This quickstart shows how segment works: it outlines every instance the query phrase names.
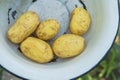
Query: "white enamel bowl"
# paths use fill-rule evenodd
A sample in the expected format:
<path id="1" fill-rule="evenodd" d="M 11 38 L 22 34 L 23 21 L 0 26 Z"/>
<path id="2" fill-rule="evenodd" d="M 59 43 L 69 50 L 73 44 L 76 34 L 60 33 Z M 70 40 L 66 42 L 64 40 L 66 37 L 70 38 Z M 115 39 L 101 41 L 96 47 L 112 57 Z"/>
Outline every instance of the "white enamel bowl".
<path id="1" fill-rule="evenodd" d="M 118 0 L 85 0 L 83 1 L 86 6 L 87 9 L 91 16 L 91 25 L 89 30 L 84 36 L 84 37 L 86 41 L 86 45 L 85 49 L 82 53 L 82 54 L 78 56 L 68 60 L 63 60 L 59 59 L 55 62 L 53 62 L 46 64 L 39 64 L 32 61 L 23 56 L 18 49 L 18 45 L 15 45 L 8 41 L 6 37 L 6 33 L 8 29 L 22 13 L 28 10 L 31 10 L 37 12 L 40 16 L 41 14 L 41 21 L 42 21 L 49 18 L 59 19 L 57 20 L 62 24 L 60 32 L 57 36 L 57 37 L 63 34 L 68 28 L 70 12 L 72 11 L 74 7 L 80 6 L 84 6 L 80 2 L 80 0 L 37 0 L 37 1 L 33 3 L 32 0 L 0 0 L 0 64 L 3 68 L 12 73 L 22 78 L 33 80 L 65 80 L 74 79 L 84 74 L 94 68 L 103 58 L 108 52 L 110 49 L 114 41 L 116 34 L 117 34 L 119 17 L 118 12 Z"/>

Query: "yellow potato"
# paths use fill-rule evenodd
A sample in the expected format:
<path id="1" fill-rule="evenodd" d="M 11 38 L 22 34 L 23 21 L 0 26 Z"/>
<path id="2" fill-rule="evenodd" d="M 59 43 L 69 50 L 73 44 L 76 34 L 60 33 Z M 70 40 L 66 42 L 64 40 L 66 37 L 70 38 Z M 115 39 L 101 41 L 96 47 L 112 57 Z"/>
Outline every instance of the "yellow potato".
<path id="1" fill-rule="evenodd" d="M 36 33 L 38 37 L 39 38 L 43 40 L 49 40 L 56 36 L 57 33 L 59 32 L 60 26 L 59 22 L 55 21 L 57 20 L 50 19 L 49 20 L 45 20 L 45 21 L 41 23 L 36 31 Z"/>
<path id="2" fill-rule="evenodd" d="M 61 58 L 68 58 L 76 56 L 80 54 L 84 49 L 85 43 L 84 38 L 77 35 L 71 34 L 66 34 L 61 36 L 57 39 L 56 39 L 52 46 L 53 50 L 56 55 L 57 56 Z"/>
<path id="3" fill-rule="evenodd" d="M 75 8 L 72 13 L 71 17 L 70 26 L 71 33 L 79 35 L 81 35 L 85 34 L 88 30 L 90 26 L 90 16 L 88 12 L 83 8 L 81 7 L 77 7 L 79 8 Z"/>
<path id="4" fill-rule="evenodd" d="M 18 19 L 12 26 L 8 31 L 7 36 L 10 41 L 17 44 L 21 42 L 32 33 L 34 32 L 37 27 L 39 23 L 39 17 L 35 12 L 29 11 L 21 15 Z"/>
<path id="5" fill-rule="evenodd" d="M 48 62 L 52 60 L 54 56 L 51 48 L 48 43 L 47 43 L 44 41 L 37 38 L 32 37 L 28 37 L 26 40 L 21 43 L 20 48 L 24 55 L 30 59 L 39 63 L 44 63 Z"/>

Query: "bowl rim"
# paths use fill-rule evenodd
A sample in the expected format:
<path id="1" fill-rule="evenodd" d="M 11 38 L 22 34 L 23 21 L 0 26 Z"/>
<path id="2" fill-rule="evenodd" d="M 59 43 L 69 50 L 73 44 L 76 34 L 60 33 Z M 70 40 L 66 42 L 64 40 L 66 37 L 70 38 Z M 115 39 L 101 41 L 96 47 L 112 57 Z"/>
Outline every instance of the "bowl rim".
<path id="1" fill-rule="evenodd" d="M 80 77 L 88 73 L 94 69 L 107 55 L 113 46 L 114 44 L 114 42 L 117 36 L 118 32 L 120 28 L 119 29 L 120 16 L 120 4 L 119 0 L 117 0 L 118 6 L 118 15 L 119 13 L 118 18 L 119 16 L 118 21 L 118 25 L 117 29 L 116 34 L 114 37 L 114 38 L 110 47 L 102 58 L 97 64 L 87 71 L 81 75 L 77 76 L 75 78 L 69 79 L 71 80 L 75 80 Z M 7 69 L 2 65 L 0 63 L 0 68 L 4 69 L 6 71 L 14 76 L 23 80 L 30 80 L 28 79 L 27 79 L 16 74 Z M 32 0 L 35 1 L 37 0 Z"/>

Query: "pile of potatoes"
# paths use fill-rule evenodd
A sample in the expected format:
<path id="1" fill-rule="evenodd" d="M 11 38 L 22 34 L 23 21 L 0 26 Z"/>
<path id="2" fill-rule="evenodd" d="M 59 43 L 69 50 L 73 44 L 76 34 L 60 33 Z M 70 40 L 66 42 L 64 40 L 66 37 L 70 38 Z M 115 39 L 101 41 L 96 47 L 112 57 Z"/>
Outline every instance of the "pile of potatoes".
<path id="1" fill-rule="evenodd" d="M 11 26 L 7 33 L 7 37 L 11 42 L 16 44 L 20 44 L 20 48 L 23 54 L 28 58 L 36 62 L 41 63 L 45 63 L 49 62 L 56 56 L 60 58 L 70 58 L 78 55 L 84 50 L 85 46 L 85 41 L 83 37 L 81 36 L 84 34 L 88 31 L 90 24 L 90 16 L 88 12 L 84 9 L 80 7 L 76 8 L 75 8 L 71 14 L 70 27 L 69 26 L 71 33 L 68 34 L 64 34 L 56 39 L 53 43 L 52 46 L 48 45 L 50 44 L 46 42 L 49 40 L 50 40 L 56 36 L 60 29 L 60 24 L 57 20 L 51 19 L 46 20 L 42 22 L 40 22 L 39 17 L 35 12 L 30 11 L 26 12 L 20 16 L 16 22 Z M 34 32 L 36 35 L 36 37 L 31 36 Z"/>

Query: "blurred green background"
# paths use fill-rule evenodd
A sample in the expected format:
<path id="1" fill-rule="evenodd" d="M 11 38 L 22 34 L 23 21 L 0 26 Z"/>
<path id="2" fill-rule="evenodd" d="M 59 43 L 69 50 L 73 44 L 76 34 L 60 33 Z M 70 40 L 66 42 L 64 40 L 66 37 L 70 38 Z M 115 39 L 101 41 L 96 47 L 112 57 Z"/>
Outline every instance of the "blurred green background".
<path id="1" fill-rule="evenodd" d="M 93 69 L 92 71 L 79 78 L 77 80 L 120 80 L 120 28 L 112 48 L 111 48 L 110 52 L 107 54 L 107 56 L 105 56 L 105 57 L 96 68 Z M 3 72 L 6 72 L 2 68 L 0 68 L 0 80 L 18 80 L 17 78 L 14 78 L 14 76 L 11 76 L 11 77 L 9 76 L 10 74 L 8 76 L 11 78 L 5 78 L 5 77 L 8 77 L 3 75 L 5 75 L 5 73 L 3 74 Z M 3 79 L 3 76 L 4 76 L 4 79 Z M 14 78 L 14 79 L 13 79 Z"/>

